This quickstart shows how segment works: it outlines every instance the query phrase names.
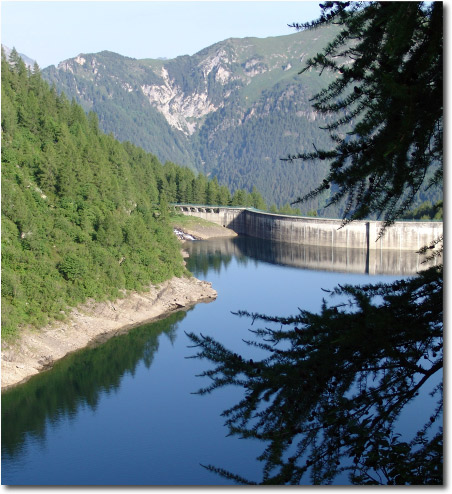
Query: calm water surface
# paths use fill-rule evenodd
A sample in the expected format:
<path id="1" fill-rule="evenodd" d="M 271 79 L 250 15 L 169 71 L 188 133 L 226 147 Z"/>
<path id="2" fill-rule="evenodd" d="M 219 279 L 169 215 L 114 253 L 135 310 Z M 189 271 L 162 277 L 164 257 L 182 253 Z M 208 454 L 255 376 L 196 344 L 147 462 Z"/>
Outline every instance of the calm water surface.
<path id="1" fill-rule="evenodd" d="M 52 370 L 35 377 L 25 384 L 2 394 L 2 484 L 16 485 L 224 485 L 228 482 L 200 466 L 213 464 L 257 481 L 262 477 L 261 464 L 255 459 L 263 450 L 261 443 L 228 437 L 220 412 L 238 401 L 242 391 L 235 389 L 224 389 L 207 396 L 191 394 L 206 383 L 196 376 L 209 365 L 205 362 L 187 358 L 195 353 L 185 332 L 191 331 L 214 337 L 233 350 L 252 357 L 252 350 L 244 345 L 242 339 L 249 336 L 250 320 L 235 317 L 231 312 L 241 309 L 273 315 L 293 315 L 299 307 L 319 311 L 324 293 L 321 288 L 333 288 L 338 282 L 359 284 L 383 280 L 389 282 L 417 268 L 418 259 L 404 259 L 399 254 L 380 260 L 377 267 L 362 253 L 333 252 L 316 249 L 295 249 L 248 239 L 195 242 L 186 245 L 191 254 L 187 265 L 196 277 L 211 281 L 218 294 L 217 300 L 208 304 L 199 304 L 187 312 L 176 313 L 161 321 L 137 328 L 98 347 L 77 352 L 57 364 Z M 369 276 L 366 271 L 387 273 Z"/>

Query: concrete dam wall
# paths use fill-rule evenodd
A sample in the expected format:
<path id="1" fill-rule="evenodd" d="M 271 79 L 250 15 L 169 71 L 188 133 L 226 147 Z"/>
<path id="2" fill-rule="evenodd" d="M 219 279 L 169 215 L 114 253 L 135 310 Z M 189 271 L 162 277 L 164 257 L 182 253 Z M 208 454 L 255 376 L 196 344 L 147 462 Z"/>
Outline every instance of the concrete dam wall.
<path id="1" fill-rule="evenodd" d="M 340 229 L 342 220 L 282 215 L 263 212 L 247 208 L 195 206 L 191 205 L 174 205 L 186 215 L 195 216 L 231 229 L 239 234 L 274 241 L 316 246 L 362 249 L 373 251 L 386 250 L 417 251 L 424 246 L 428 245 L 443 234 L 443 223 L 430 221 L 404 221 L 396 222 L 388 228 L 383 236 L 377 240 L 379 232 L 383 223 L 376 221 L 355 221 Z"/>

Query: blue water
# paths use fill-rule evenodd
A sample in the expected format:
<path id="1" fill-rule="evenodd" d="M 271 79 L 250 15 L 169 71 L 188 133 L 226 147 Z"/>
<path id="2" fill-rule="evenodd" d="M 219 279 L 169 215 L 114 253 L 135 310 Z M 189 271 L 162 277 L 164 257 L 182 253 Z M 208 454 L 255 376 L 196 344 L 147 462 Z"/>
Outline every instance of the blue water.
<path id="1" fill-rule="evenodd" d="M 263 450 L 259 442 L 228 437 L 221 412 L 239 400 L 242 390 L 226 388 L 206 396 L 192 394 L 206 383 L 196 376 L 208 367 L 207 362 L 186 358 L 195 353 L 185 332 L 193 332 L 213 336 L 227 347 L 251 357 L 254 350 L 244 346 L 242 339 L 249 337 L 250 320 L 233 315 L 231 311 L 241 310 L 283 316 L 297 313 L 299 307 L 314 311 L 320 309 L 324 288 L 332 288 L 338 283 L 360 284 L 382 280 L 389 282 L 400 277 L 396 274 L 372 276 L 366 274 L 313 270 L 274 264 L 245 255 L 241 249 L 233 254 L 218 243 L 202 242 L 202 252 L 196 253 L 200 246 L 193 244 L 189 266 L 197 277 L 210 281 L 219 294 L 217 300 L 209 304 L 200 303 L 187 312 L 177 313 L 162 321 L 135 329 L 96 348 L 83 350 L 65 359 L 49 371 L 2 395 L 2 484 L 15 485 L 224 485 L 229 483 L 200 465 L 214 464 L 256 481 L 262 478 L 262 465 L 255 459 Z"/>

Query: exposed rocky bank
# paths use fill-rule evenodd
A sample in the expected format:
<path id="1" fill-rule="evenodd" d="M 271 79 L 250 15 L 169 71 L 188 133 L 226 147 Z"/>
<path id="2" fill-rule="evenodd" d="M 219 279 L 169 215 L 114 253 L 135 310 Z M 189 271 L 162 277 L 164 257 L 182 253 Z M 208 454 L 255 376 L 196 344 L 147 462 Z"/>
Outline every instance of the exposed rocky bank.
<path id="1" fill-rule="evenodd" d="M 122 299 L 99 303 L 89 302 L 73 310 L 67 321 L 50 325 L 38 330 L 25 329 L 18 340 L 12 343 L 2 343 L 1 360 L 1 382 L 2 390 L 22 382 L 34 375 L 51 367 L 53 363 L 70 353 L 88 346 L 98 344 L 135 327 L 164 317 L 174 311 L 187 309 L 199 302 L 209 302 L 217 298 L 217 292 L 212 288 L 211 283 L 193 278 L 173 278 L 157 286 L 151 286 L 148 292 L 142 293 L 132 292 Z"/>
<path id="2" fill-rule="evenodd" d="M 174 230 L 179 239 L 183 241 L 188 240 L 205 240 L 213 238 L 228 237 L 236 237 L 237 233 L 230 229 L 216 224 L 205 221 L 194 222 L 189 224 L 179 223 L 175 220 L 174 225 Z"/>

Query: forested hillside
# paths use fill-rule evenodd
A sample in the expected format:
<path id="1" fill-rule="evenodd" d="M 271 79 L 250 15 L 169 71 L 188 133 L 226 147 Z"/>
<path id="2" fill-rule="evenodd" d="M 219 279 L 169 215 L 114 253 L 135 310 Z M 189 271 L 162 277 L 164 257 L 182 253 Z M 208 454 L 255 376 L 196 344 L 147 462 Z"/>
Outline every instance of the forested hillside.
<path id="1" fill-rule="evenodd" d="M 160 160 L 174 162 L 217 178 L 219 183 L 228 187 L 233 193 L 242 188 L 251 192 L 254 186 L 261 192 L 266 203 L 280 207 L 316 188 L 326 176 L 328 167 L 324 160 L 315 163 L 283 162 L 281 158 L 326 147 L 330 144 L 328 133 L 320 128 L 327 124 L 326 117 L 312 110 L 310 98 L 335 75 L 326 71 L 321 74 L 315 71 L 299 74 L 305 60 L 313 56 L 334 37 L 338 27 L 332 25 L 312 31 L 303 31 L 292 35 L 260 39 L 256 38 L 230 39 L 212 45 L 191 56 L 182 56 L 169 60 L 137 60 L 106 51 L 94 54 L 82 54 L 45 69 L 42 75 L 60 91 L 77 100 L 86 111 L 94 111 L 99 117 L 99 126 L 122 141 L 128 140 L 156 154 Z M 344 208 L 339 204 L 326 208 L 334 189 L 303 204 L 302 214 L 316 210 L 320 216 L 341 217 Z M 430 190 L 419 195 L 419 204 L 427 200 L 432 203 L 442 198 L 441 191 Z"/>
<path id="2" fill-rule="evenodd" d="M 289 202 L 302 193 L 316 186 L 326 173 L 324 162 L 312 167 L 281 162 L 280 158 L 292 153 L 323 145 L 327 137 L 318 127 L 326 122 L 312 111 L 309 100 L 326 77 L 315 72 L 301 79 L 298 74 L 304 59 L 318 51 L 335 31 L 333 27 L 315 33 L 297 33 L 287 36 L 262 39 L 255 38 L 231 39 L 213 45 L 192 56 L 183 56 L 170 60 L 136 60 L 106 51 L 94 54 L 83 54 L 43 70 L 43 76 L 60 91 L 77 100 L 86 111 L 92 110 L 98 114 L 100 127 L 122 141 L 128 140 L 154 153 L 163 161 L 169 160 L 218 178 L 219 184 L 228 186 L 233 193 L 243 187 L 250 193 L 254 185 L 262 193 L 267 204 L 281 205 Z M 306 205 L 306 211 L 324 205 L 326 197 Z M 329 211 L 329 215 L 337 215 L 337 211 Z"/>
<path id="3" fill-rule="evenodd" d="M 196 170 L 196 161 L 189 142 L 184 134 L 176 129 L 173 129 L 161 113 L 150 105 L 147 98 L 140 89 L 141 85 L 155 82 L 159 79 L 151 69 L 133 59 L 105 51 L 93 56 L 87 55 L 59 64 L 58 69 L 52 66 L 42 71 L 43 77 L 57 88 L 59 92 L 63 92 L 70 98 L 75 98 L 87 112 L 92 110 L 98 115 L 100 128 L 107 133 L 111 133 L 121 141 L 129 141 L 156 155 L 161 162 L 172 161 Z"/>
<path id="4" fill-rule="evenodd" d="M 236 193 L 232 198 L 227 188 L 201 174 L 195 175 L 190 169 L 169 163 L 163 166 L 155 156 L 128 142 L 121 143 L 112 136 L 103 134 L 99 129 L 97 116 L 92 112 L 86 115 L 81 106 L 56 92 L 42 78 L 37 65 L 31 72 L 14 49 L 8 61 L 2 51 L 2 107 L 1 118 L 2 142 L 2 336 L 12 335 L 23 324 L 41 325 L 51 318 L 64 316 L 64 311 L 90 297 L 100 299 L 119 296 L 121 290 L 137 290 L 172 277 L 186 274 L 177 240 L 168 221 L 168 203 L 173 201 L 224 204 L 240 201 L 263 201 L 259 194 Z"/>

